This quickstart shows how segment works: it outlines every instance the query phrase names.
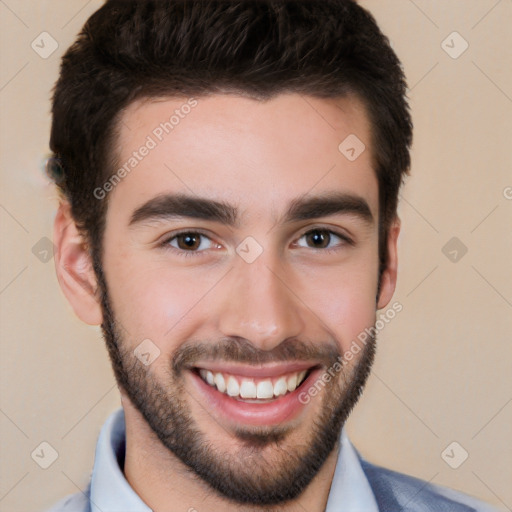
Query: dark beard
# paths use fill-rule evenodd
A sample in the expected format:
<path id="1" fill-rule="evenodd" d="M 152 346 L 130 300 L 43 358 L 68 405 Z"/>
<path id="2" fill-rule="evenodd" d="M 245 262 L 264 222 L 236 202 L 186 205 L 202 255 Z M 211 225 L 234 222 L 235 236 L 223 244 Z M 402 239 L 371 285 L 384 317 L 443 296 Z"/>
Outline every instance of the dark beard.
<path id="1" fill-rule="evenodd" d="M 166 448 L 190 468 L 191 474 L 199 476 L 221 496 L 235 503 L 258 506 L 283 504 L 298 497 L 312 481 L 328 457 L 337 446 L 342 427 L 359 397 L 369 374 L 375 351 L 375 338 L 370 339 L 362 350 L 361 357 L 356 367 L 347 372 L 344 364 L 339 374 L 326 383 L 322 395 L 311 400 L 323 400 L 322 411 L 311 427 L 310 438 L 296 446 L 287 444 L 287 438 L 291 428 L 286 426 L 263 427 L 247 429 L 242 426 L 234 433 L 241 447 L 235 455 L 229 455 L 218 450 L 208 438 L 207 433 L 199 430 L 189 411 L 185 398 L 188 393 L 183 384 L 183 371 L 190 369 L 199 357 L 231 361 L 261 363 L 272 361 L 301 360 L 313 359 L 322 361 L 324 371 L 338 361 L 345 363 L 336 344 L 322 345 L 309 344 L 296 340 L 287 340 L 270 352 L 261 351 L 245 340 L 226 339 L 209 343 L 184 343 L 174 354 L 166 372 L 166 387 L 156 380 L 153 373 L 134 356 L 133 349 L 128 351 L 129 341 L 121 333 L 122 328 L 115 318 L 103 274 L 97 271 L 102 297 L 103 320 L 102 329 L 117 382 Z M 274 460 L 267 460 L 262 450 L 273 452 Z M 279 462 L 275 462 L 275 454 L 279 455 Z"/>

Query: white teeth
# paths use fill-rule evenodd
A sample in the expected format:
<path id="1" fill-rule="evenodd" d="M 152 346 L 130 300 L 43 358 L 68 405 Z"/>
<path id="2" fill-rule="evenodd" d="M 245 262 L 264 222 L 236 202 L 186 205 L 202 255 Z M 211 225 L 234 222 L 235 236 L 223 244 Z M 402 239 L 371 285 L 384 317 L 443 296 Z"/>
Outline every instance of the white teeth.
<path id="1" fill-rule="evenodd" d="M 269 379 L 265 381 L 259 382 L 257 386 L 257 398 L 260 399 L 265 399 L 272 398 L 274 394 L 274 391 L 272 383 Z"/>
<path id="2" fill-rule="evenodd" d="M 234 397 L 239 396 L 240 388 L 238 382 L 234 377 L 230 376 L 228 379 L 227 384 L 227 394 L 230 396 Z"/>
<path id="3" fill-rule="evenodd" d="M 214 377 L 214 382 L 218 390 L 219 391 L 223 393 L 226 391 L 226 385 L 225 380 L 222 374 L 220 373 L 216 373 Z"/>
<path id="4" fill-rule="evenodd" d="M 274 388 L 274 394 L 276 397 L 281 395 L 285 395 L 288 391 L 286 378 L 282 377 L 275 383 Z"/>
<path id="5" fill-rule="evenodd" d="M 287 381 L 287 388 L 289 392 L 291 392 L 295 390 L 297 386 L 297 374 L 294 374 L 290 376 Z"/>
<path id="6" fill-rule="evenodd" d="M 248 399 L 257 397 L 257 391 L 256 384 L 251 380 L 244 380 L 241 385 L 240 388 L 240 395 L 242 398 L 246 398 Z"/>
<path id="7" fill-rule="evenodd" d="M 281 377 L 273 384 L 271 379 L 267 379 L 256 383 L 253 379 L 243 378 L 239 380 L 231 375 L 224 376 L 221 372 L 214 373 L 201 367 L 199 373 L 202 379 L 212 387 L 216 387 L 219 392 L 225 393 L 234 398 L 239 398 L 250 401 L 266 400 L 285 395 L 290 392 L 294 391 L 304 380 L 307 370 L 305 370 Z"/>

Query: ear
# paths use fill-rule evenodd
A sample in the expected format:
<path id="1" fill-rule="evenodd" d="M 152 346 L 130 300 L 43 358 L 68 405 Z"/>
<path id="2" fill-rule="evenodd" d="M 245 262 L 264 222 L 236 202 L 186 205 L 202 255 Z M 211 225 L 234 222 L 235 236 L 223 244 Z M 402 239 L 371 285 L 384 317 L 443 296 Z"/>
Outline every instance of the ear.
<path id="1" fill-rule="evenodd" d="M 70 204 L 64 200 L 60 205 L 55 219 L 54 226 L 55 261 L 57 277 L 62 290 L 77 315 L 81 320 L 90 325 L 100 325 L 102 321 L 102 314 L 99 297 L 97 290 L 97 283 L 90 254 L 86 243 L 79 231 L 71 214 Z"/>
<path id="2" fill-rule="evenodd" d="M 380 292 L 377 304 L 377 309 L 382 309 L 389 303 L 394 293 L 396 287 L 398 262 L 397 247 L 398 238 L 400 230 L 400 220 L 397 216 L 393 222 L 392 222 L 388 231 L 387 244 L 388 258 L 386 268 L 382 271 Z"/>

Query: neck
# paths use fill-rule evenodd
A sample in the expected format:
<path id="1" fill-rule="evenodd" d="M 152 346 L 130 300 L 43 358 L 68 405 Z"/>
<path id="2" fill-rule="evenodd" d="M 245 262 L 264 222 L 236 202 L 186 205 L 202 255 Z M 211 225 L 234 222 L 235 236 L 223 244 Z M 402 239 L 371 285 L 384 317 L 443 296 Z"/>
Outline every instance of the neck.
<path id="1" fill-rule="evenodd" d="M 228 500 L 219 494 L 193 472 L 167 449 L 162 444 L 141 415 L 128 400 L 123 400 L 126 424 L 126 451 L 124 469 L 125 476 L 130 485 L 146 504 L 155 512 L 168 512 L 170 502 L 173 510 L 196 512 L 220 510 L 224 512 L 281 512 L 304 510 L 311 512 L 324 512 L 325 510 L 337 460 L 338 446 L 329 456 L 313 480 L 300 496 L 292 501 L 272 507 L 268 505 L 261 506 L 243 505 Z"/>

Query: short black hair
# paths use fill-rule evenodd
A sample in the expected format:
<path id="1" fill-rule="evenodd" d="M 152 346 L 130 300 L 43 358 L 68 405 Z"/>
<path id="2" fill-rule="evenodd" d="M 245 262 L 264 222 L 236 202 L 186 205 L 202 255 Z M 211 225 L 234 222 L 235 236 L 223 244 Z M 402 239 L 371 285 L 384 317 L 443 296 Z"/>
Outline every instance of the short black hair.
<path id="1" fill-rule="evenodd" d="M 109 0 L 88 19 L 76 41 L 64 55 L 53 96 L 52 123 L 50 147 L 63 172 L 55 180 L 63 196 L 69 201 L 76 224 L 83 232 L 95 255 L 100 258 L 108 198 L 99 201 L 93 193 L 115 171 L 116 126 L 121 113 L 131 102 L 144 97 L 202 96 L 227 93 L 240 94 L 262 101 L 283 93 L 296 93 L 322 98 L 338 98 L 352 95 L 363 101 L 368 113 L 372 129 L 371 151 L 379 186 L 380 254 L 381 272 L 387 261 L 386 239 L 390 224 L 396 216 L 399 190 L 405 174 L 409 172 L 412 125 L 406 97 L 406 82 L 400 62 L 370 13 L 352 0 Z"/>

